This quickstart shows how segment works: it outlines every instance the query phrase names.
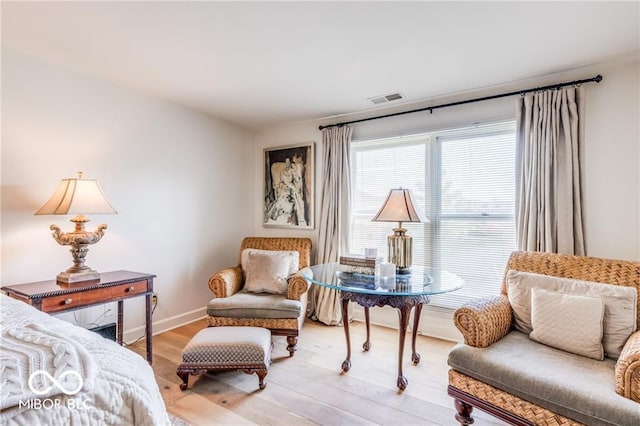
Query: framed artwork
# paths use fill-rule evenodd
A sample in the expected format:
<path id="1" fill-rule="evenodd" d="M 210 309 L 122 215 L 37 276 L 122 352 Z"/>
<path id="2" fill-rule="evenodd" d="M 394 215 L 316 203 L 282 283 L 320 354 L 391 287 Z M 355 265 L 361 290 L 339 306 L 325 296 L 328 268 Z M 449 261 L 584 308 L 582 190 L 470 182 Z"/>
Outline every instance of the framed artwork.
<path id="1" fill-rule="evenodd" d="M 270 227 L 286 227 L 304 229 L 314 229 L 314 142 L 304 144 L 264 149 L 264 197 L 263 226 Z"/>

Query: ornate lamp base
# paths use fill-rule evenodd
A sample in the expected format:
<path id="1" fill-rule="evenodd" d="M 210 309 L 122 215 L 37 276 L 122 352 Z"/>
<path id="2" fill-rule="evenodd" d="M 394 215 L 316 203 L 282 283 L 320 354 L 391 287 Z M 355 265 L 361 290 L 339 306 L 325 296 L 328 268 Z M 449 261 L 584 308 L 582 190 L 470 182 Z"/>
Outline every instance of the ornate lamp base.
<path id="1" fill-rule="evenodd" d="M 85 258 L 89 250 L 88 246 L 97 242 L 101 239 L 107 226 L 104 224 L 99 225 L 95 232 L 85 232 L 85 223 L 90 220 L 82 215 L 79 215 L 70 220 L 75 223 L 75 230 L 69 233 L 65 233 L 56 225 L 51 225 L 51 230 L 54 230 L 53 237 L 60 245 L 67 245 L 71 246 L 70 251 L 73 257 L 73 265 L 65 271 L 58 274 L 56 278 L 58 282 L 69 284 L 91 281 L 96 281 L 100 279 L 99 273 L 84 264 Z"/>

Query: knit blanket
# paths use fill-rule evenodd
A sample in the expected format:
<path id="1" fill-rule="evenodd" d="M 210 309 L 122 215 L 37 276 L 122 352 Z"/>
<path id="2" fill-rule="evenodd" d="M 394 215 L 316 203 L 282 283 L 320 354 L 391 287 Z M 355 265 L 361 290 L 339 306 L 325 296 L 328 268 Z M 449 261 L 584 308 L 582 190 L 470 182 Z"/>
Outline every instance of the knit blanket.
<path id="1" fill-rule="evenodd" d="M 97 334 L 37 310 L 27 304 L 0 293 L 0 424 L 5 425 L 21 424 L 108 425 L 134 424 L 139 425 L 168 425 L 170 422 L 151 368 L 141 356 L 106 339 Z"/>

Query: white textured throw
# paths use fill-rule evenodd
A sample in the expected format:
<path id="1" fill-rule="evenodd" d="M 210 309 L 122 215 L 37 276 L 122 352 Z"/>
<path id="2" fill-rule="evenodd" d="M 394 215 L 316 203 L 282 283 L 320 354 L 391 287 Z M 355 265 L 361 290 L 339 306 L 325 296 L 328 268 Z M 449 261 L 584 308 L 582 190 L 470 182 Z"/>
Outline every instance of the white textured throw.
<path id="1" fill-rule="evenodd" d="M 170 422 L 151 368 L 141 356 L 106 339 L 97 334 L 39 311 L 24 303 L 0 294 L 1 329 L 0 356 L 1 402 L 0 425 L 70 424 L 85 425 L 101 424 L 112 425 L 129 424 L 152 425 L 166 425 Z M 37 400 L 46 402 L 39 408 L 24 403 Z M 34 375 L 30 389 L 29 377 L 41 369 L 47 373 Z M 84 386 L 75 394 L 80 376 Z M 42 394 L 36 396 L 31 388 Z M 53 383 L 47 374 L 59 383 Z"/>
<path id="2" fill-rule="evenodd" d="M 2 383 L 0 390 L 0 410 L 4 410 L 10 407 L 18 405 L 20 401 L 51 398 L 63 394 L 63 389 L 70 391 L 81 387 L 81 390 L 90 391 L 95 379 L 95 364 L 92 358 L 85 349 L 72 340 L 53 332 L 48 332 L 40 325 L 33 323 L 6 327 L 6 316 L 12 311 L 3 304 L 2 317 L 2 334 L 0 344 L 1 351 L 0 358 L 1 365 L 0 376 Z M 45 374 L 34 374 L 31 384 L 36 393 L 30 389 L 29 382 L 30 376 L 37 371 L 45 371 L 61 385 L 52 386 L 51 380 L 47 378 Z M 76 372 L 69 375 L 69 371 Z"/>

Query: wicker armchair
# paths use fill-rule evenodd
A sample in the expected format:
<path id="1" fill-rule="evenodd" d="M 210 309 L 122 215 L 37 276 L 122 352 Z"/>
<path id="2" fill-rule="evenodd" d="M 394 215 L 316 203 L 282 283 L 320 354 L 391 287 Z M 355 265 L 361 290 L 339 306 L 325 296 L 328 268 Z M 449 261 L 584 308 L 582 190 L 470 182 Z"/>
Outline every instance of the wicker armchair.
<path id="1" fill-rule="evenodd" d="M 230 267 L 216 273 L 210 277 L 208 285 L 215 296 L 208 304 L 207 309 L 209 326 L 255 326 L 269 329 L 273 335 L 286 336 L 288 344 L 287 349 L 292 357 L 296 351 L 299 333 L 306 316 L 308 281 L 302 276 L 300 271 L 288 280 L 288 289 L 286 295 L 247 294 L 241 291 L 244 284 L 243 273 L 239 261 L 237 266 Z M 310 267 L 311 247 L 311 240 L 307 238 L 285 238 L 247 237 L 242 241 L 240 252 L 248 248 L 267 250 L 299 251 L 299 270 Z M 250 302 L 238 309 L 219 309 L 222 304 L 228 305 L 233 300 L 237 300 L 241 303 Z M 265 313 L 264 303 L 281 306 L 282 310 L 275 309 L 270 312 Z M 277 313 L 284 312 L 283 316 Z"/>
<path id="2" fill-rule="evenodd" d="M 455 324 L 463 334 L 465 344 L 459 344 L 451 352 L 449 359 L 450 364 L 448 394 L 453 397 L 457 413 L 456 419 L 462 426 L 474 423 L 471 414 L 474 406 L 512 424 L 525 425 L 634 424 L 640 424 L 640 330 L 630 335 L 618 360 L 611 359 L 583 361 L 587 372 L 580 379 L 584 381 L 593 380 L 587 375 L 594 368 L 602 368 L 604 379 L 593 385 L 599 387 L 594 393 L 597 400 L 606 393 L 611 403 L 608 409 L 617 412 L 624 411 L 623 418 L 612 421 L 606 413 L 594 420 L 601 413 L 595 408 L 581 417 L 589 408 L 577 415 L 570 409 L 562 413 L 550 409 L 554 402 L 546 395 L 541 395 L 535 403 L 523 397 L 510 388 L 509 378 L 519 377 L 523 373 L 529 374 L 550 359 L 538 354 L 532 354 L 530 347 L 523 351 L 524 356 L 531 356 L 531 363 L 517 372 L 506 362 L 500 385 L 486 383 L 496 378 L 479 360 L 468 372 L 452 361 L 452 354 L 457 350 L 472 351 L 476 361 L 497 347 L 504 352 L 508 350 L 505 342 L 519 334 L 512 328 L 513 316 L 507 293 L 506 273 L 502 286 L 501 295 L 472 302 L 458 309 L 454 315 Z M 634 287 L 640 292 L 640 263 L 634 262 L 534 252 L 513 252 L 505 270 L 516 270 L 559 277 Z M 565 381 L 566 391 L 573 398 L 585 389 L 573 385 L 570 378 Z M 521 343 L 532 346 L 537 345 L 547 353 L 556 349 L 530 341 L 525 334 L 521 334 Z M 578 364 L 583 362 L 580 356 L 559 351 L 563 357 Z M 512 351 L 509 355 L 514 365 L 528 361 L 514 361 L 515 356 Z M 529 395 L 538 390 L 536 382 L 528 391 Z M 635 324 L 640 327 L 640 305 Z M 496 367 L 502 370 L 504 363 Z"/>

